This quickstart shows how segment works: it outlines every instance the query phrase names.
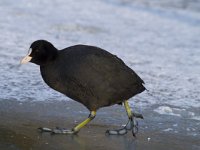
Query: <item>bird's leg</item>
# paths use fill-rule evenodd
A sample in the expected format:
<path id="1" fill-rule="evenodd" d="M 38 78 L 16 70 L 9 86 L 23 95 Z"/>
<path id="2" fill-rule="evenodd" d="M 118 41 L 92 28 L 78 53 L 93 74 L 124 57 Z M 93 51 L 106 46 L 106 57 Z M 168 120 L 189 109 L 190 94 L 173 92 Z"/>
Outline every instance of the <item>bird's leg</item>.
<path id="1" fill-rule="evenodd" d="M 88 118 L 73 128 L 74 129 L 69 130 L 62 128 L 58 128 L 58 127 L 55 129 L 43 128 L 45 127 L 39 128 L 42 132 L 50 132 L 54 134 L 75 134 L 79 132 L 81 128 L 85 126 L 87 124 L 92 120 L 94 119 L 96 115 L 96 111 L 91 111 L 91 112 Z"/>
<path id="2" fill-rule="evenodd" d="M 136 136 L 136 134 L 138 131 L 138 121 L 137 123 L 136 118 L 140 118 L 143 119 L 143 118 L 142 114 L 133 113 L 131 110 L 130 105 L 129 107 L 128 101 L 125 101 L 124 104 L 127 114 L 129 119 L 127 123 L 123 128 L 114 130 L 107 130 L 106 134 L 107 132 L 110 135 L 123 135 L 127 133 L 129 129 L 130 131 L 131 129 L 133 136 Z"/>

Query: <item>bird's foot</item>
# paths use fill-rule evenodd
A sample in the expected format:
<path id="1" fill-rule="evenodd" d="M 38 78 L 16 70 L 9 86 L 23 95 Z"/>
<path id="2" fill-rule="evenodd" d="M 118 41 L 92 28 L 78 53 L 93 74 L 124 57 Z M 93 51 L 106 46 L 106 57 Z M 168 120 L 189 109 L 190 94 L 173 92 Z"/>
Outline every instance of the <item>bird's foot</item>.
<path id="1" fill-rule="evenodd" d="M 63 128 L 57 127 L 54 129 L 52 129 L 44 127 L 39 127 L 41 128 L 37 128 L 43 133 L 44 132 L 50 132 L 52 134 L 75 134 L 78 133 L 72 130 L 70 130 Z"/>
<path id="2" fill-rule="evenodd" d="M 124 126 L 124 128 L 112 130 L 108 130 L 107 129 L 106 134 L 111 135 L 123 135 L 127 134 L 127 130 Z"/>
<path id="3" fill-rule="evenodd" d="M 133 116 L 133 117 L 137 118 L 144 119 L 143 115 L 139 113 L 132 112 Z"/>
<path id="4" fill-rule="evenodd" d="M 122 135 L 127 134 L 128 131 L 131 130 L 134 137 L 135 137 L 138 132 L 138 123 L 135 118 L 137 118 L 135 117 L 137 116 L 133 117 L 128 120 L 128 122 L 123 128 L 114 130 L 107 130 L 106 133 L 110 135 Z M 138 114 L 140 115 L 136 114 L 140 117 L 138 118 L 142 118 L 142 115 Z"/>

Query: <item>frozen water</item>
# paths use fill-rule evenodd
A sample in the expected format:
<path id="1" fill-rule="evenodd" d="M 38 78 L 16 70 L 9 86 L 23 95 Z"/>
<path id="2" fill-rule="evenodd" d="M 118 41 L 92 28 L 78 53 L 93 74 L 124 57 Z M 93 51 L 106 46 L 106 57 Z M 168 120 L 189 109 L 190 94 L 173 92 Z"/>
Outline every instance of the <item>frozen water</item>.
<path id="1" fill-rule="evenodd" d="M 173 129 L 172 128 L 168 128 L 162 131 L 168 132 L 169 131 L 173 131 Z"/>
<path id="2" fill-rule="evenodd" d="M 164 114 L 171 115 L 180 116 L 180 114 L 177 114 L 173 112 L 173 109 L 167 106 L 161 106 L 156 109 L 154 111 L 160 114 Z"/>
<path id="3" fill-rule="evenodd" d="M 155 0 L 149 1 L 143 0 L 139 1 L 125 0 L 86 0 L 82 1 L 66 0 L 34 0 L 36 1 L 20 0 L 14 2 L 11 0 L 4 0 L 0 2 L 0 70 L 1 74 L 0 79 L 1 100 L 8 100 L 12 99 L 24 101 L 69 100 L 69 99 L 47 87 L 42 80 L 40 75 L 38 66 L 31 64 L 19 66 L 19 61 L 28 51 L 30 45 L 34 40 L 41 39 L 45 39 L 51 41 L 57 48 L 61 49 L 78 43 L 94 45 L 101 47 L 119 56 L 132 68 L 141 76 L 146 83 L 145 85 L 150 92 L 152 96 L 146 92 L 131 99 L 131 104 L 133 108 L 137 109 L 141 112 L 154 112 L 161 115 L 169 115 L 186 119 L 190 119 L 199 121 L 200 115 L 200 75 L 200 37 L 200 2 L 193 0 L 189 1 L 185 0 L 172 1 L 172 0 L 163 1 Z M 196 126 L 196 122 L 192 124 Z"/>
<path id="4" fill-rule="evenodd" d="M 174 108 L 167 106 L 159 106 L 158 108 L 154 109 L 154 111 L 160 114 L 168 115 L 172 115 L 181 117 L 182 116 L 192 119 L 198 120 L 198 117 L 195 117 L 195 113 L 193 112 L 191 112 L 185 109 L 175 108 Z"/>

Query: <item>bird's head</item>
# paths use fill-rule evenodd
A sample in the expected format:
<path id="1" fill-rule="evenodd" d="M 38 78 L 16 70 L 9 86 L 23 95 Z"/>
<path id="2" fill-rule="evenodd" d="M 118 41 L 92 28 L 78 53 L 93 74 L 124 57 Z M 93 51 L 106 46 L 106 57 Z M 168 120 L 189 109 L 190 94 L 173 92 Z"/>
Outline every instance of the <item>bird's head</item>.
<path id="1" fill-rule="evenodd" d="M 47 63 L 52 61 L 56 58 L 58 51 L 50 42 L 43 40 L 38 40 L 34 42 L 33 42 L 30 47 L 28 54 L 28 55 L 23 58 L 20 63 L 23 64 L 30 62 L 34 63 L 38 65 L 45 65 Z"/>

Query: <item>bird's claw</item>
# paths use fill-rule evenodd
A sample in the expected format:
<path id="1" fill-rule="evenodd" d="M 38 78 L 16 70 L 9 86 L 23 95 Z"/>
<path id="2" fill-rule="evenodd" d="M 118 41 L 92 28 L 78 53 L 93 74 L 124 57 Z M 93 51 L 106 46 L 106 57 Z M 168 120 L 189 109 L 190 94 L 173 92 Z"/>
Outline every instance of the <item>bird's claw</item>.
<path id="1" fill-rule="evenodd" d="M 133 117 L 131 118 L 130 118 L 128 122 L 125 126 L 126 127 L 120 128 L 122 129 L 112 130 L 108 130 L 107 129 L 106 134 L 113 135 L 122 135 L 127 134 L 128 131 L 131 130 L 134 137 L 135 137 L 138 132 L 138 124 L 137 120 Z"/>
<path id="2" fill-rule="evenodd" d="M 40 132 L 52 132 L 52 129 L 44 127 L 39 127 L 38 130 L 39 128 Z"/>
<path id="3" fill-rule="evenodd" d="M 73 134 L 76 133 L 72 130 L 62 128 L 58 128 L 57 126 L 57 128 L 52 130 L 52 134 Z"/>
<path id="4" fill-rule="evenodd" d="M 133 118 L 132 122 L 130 121 L 132 125 L 130 126 L 132 126 L 131 131 L 132 129 L 132 135 L 135 137 L 138 132 L 138 121 L 137 120 Z"/>
<path id="5" fill-rule="evenodd" d="M 55 129 L 52 129 L 44 127 L 39 127 L 41 128 L 37 128 L 42 132 L 50 132 L 52 134 L 74 134 L 76 133 L 72 130 L 68 130 L 63 128 L 56 127 Z"/>
<path id="6" fill-rule="evenodd" d="M 131 118 L 130 118 L 128 122 L 124 128 L 128 130 L 131 130 L 133 135 L 133 136 L 137 136 L 136 135 L 138 132 L 138 121 L 133 117 Z"/>
<path id="7" fill-rule="evenodd" d="M 123 128 L 122 129 L 112 130 L 108 130 L 107 129 L 106 134 L 111 135 L 122 135 L 127 134 L 127 129 Z"/>
<path id="8" fill-rule="evenodd" d="M 144 119 L 143 115 L 139 113 L 134 113 L 136 112 L 132 113 L 133 115 L 133 117 L 137 118 Z"/>

